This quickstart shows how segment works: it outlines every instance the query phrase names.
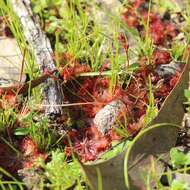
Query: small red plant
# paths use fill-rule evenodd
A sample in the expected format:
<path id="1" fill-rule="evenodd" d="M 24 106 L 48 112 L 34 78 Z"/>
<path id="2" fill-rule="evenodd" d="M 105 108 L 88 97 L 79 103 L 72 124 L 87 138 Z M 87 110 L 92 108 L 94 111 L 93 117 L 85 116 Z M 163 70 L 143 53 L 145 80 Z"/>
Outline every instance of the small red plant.
<path id="1" fill-rule="evenodd" d="M 153 64 L 157 66 L 158 65 L 165 64 L 169 64 L 171 62 L 172 58 L 169 52 L 167 51 L 156 49 L 158 50 L 154 50 L 152 57 L 154 58 L 152 58 L 153 60 Z"/>
<path id="2" fill-rule="evenodd" d="M 24 168 L 30 168 L 34 165 L 38 158 L 40 158 L 44 160 L 46 160 L 47 156 L 43 151 L 43 153 L 39 152 L 37 145 L 32 139 L 33 138 L 27 137 L 23 139 L 22 140 L 20 145 L 20 149 L 23 154 L 24 158 L 23 165 Z"/>

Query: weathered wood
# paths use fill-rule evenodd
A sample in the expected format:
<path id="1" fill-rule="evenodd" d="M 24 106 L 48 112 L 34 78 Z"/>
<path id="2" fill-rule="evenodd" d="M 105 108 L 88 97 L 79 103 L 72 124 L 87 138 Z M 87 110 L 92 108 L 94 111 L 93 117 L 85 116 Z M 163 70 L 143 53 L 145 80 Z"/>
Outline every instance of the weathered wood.
<path id="1" fill-rule="evenodd" d="M 39 66 L 41 73 L 43 73 L 47 70 L 51 72 L 55 70 L 56 68 L 54 64 L 54 62 L 52 58 L 53 52 L 50 43 L 49 39 L 46 37 L 45 33 L 41 30 L 39 22 L 38 22 L 36 17 L 33 15 L 30 4 L 30 0 L 9 0 L 12 6 L 13 10 L 20 20 L 21 26 L 22 24 L 22 29 L 26 40 L 29 45 L 31 52 L 33 52 L 35 56 L 36 60 L 36 62 Z M 52 116 L 59 115 L 63 113 L 62 108 L 61 106 L 57 106 L 57 105 L 61 105 L 63 102 L 63 94 L 58 80 L 56 81 L 49 78 L 49 79 L 45 81 L 44 94 L 44 104 L 46 105 L 50 105 L 45 107 L 45 112 L 47 116 Z"/>

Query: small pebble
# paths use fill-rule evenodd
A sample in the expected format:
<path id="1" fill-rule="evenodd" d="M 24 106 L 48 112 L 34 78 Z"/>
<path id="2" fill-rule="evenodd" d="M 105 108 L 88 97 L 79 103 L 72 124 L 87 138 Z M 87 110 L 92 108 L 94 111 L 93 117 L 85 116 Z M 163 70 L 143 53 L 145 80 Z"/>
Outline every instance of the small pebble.
<path id="1" fill-rule="evenodd" d="M 94 123 L 98 129 L 102 134 L 104 134 L 115 125 L 116 125 L 119 114 L 120 114 L 125 111 L 126 107 L 124 103 L 120 100 L 113 100 L 113 101 L 102 108 L 96 115 L 94 119 Z"/>
<path id="2" fill-rule="evenodd" d="M 180 64 L 178 63 L 172 62 L 169 64 L 165 64 L 159 65 L 156 69 L 156 73 L 160 76 L 164 77 L 165 76 L 173 75 L 177 72 L 175 71 L 180 71 Z"/>

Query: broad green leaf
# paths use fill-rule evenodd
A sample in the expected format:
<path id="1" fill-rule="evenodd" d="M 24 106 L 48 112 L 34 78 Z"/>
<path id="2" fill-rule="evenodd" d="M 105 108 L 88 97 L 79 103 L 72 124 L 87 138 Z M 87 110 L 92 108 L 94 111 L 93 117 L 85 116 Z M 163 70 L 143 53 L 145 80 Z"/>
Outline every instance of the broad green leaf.
<path id="1" fill-rule="evenodd" d="M 28 135 L 29 133 L 29 129 L 27 128 L 16 128 L 14 132 L 14 135 L 19 136 Z"/>
<path id="2" fill-rule="evenodd" d="M 178 167 L 188 165 L 190 164 L 190 152 L 186 154 L 180 151 L 176 148 L 172 148 L 170 151 L 170 155 L 172 164 L 174 167 Z"/>
<path id="3" fill-rule="evenodd" d="M 190 99 L 190 90 L 186 89 L 185 88 L 184 93 L 185 97 L 189 99 Z"/>
<path id="4" fill-rule="evenodd" d="M 174 180 L 173 181 L 171 185 L 171 190 L 189 190 L 190 188 L 190 186 L 186 183 L 180 181 Z"/>

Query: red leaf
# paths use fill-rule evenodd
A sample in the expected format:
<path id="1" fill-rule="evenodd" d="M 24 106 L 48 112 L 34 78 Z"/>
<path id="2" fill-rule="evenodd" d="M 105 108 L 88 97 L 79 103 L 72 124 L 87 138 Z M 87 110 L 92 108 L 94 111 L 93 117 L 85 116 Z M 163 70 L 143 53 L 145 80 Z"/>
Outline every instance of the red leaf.
<path id="1" fill-rule="evenodd" d="M 158 49 L 154 51 L 153 54 L 153 62 L 155 65 L 166 64 L 170 63 L 171 59 L 172 60 L 171 56 L 169 52 L 162 50 L 158 50 Z"/>

